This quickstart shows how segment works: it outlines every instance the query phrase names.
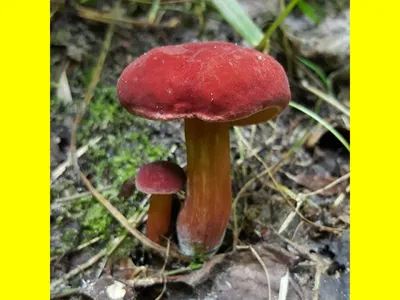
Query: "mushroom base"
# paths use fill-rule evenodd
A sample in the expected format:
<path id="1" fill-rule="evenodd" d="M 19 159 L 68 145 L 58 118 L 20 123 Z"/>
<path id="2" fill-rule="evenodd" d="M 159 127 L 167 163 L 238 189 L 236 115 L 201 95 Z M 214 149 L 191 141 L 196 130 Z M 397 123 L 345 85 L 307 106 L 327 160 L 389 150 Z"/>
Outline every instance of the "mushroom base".
<path id="1" fill-rule="evenodd" d="M 200 256 L 209 255 L 217 251 L 222 241 L 230 218 L 232 198 L 231 193 L 230 160 L 229 123 L 210 123 L 195 119 L 186 119 L 185 124 L 185 133 L 187 149 L 187 197 L 178 218 L 177 225 L 177 231 L 180 248 L 183 254 L 190 256 Z"/>
<path id="2" fill-rule="evenodd" d="M 225 230 L 224 233 L 220 241 L 214 248 L 210 249 L 206 248 L 199 242 L 200 243 L 195 243 L 191 240 L 186 240 L 182 238 L 182 235 L 179 239 L 179 250 L 183 255 L 193 257 L 197 257 L 206 258 L 211 257 L 215 255 L 219 249 L 221 245 L 225 235 Z"/>

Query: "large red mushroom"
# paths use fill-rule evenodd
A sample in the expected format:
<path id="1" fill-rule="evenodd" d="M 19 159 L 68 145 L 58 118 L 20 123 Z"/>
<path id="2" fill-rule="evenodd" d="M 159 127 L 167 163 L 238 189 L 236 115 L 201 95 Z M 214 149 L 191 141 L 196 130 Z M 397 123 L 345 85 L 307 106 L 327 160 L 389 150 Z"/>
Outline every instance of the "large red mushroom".
<path id="1" fill-rule="evenodd" d="M 116 86 L 120 104 L 133 114 L 154 120 L 165 121 L 185 119 L 185 133 L 187 152 L 187 198 L 178 218 L 177 227 L 180 249 L 184 255 L 205 255 L 214 253 L 220 245 L 227 227 L 231 211 L 230 149 L 229 126 L 255 124 L 269 120 L 278 115 L 288 104 L 291 96 L 287 77 L 282 66 L 272 57 L 252 49 L 224 42 L 202 42 L 155 48 L 136 59 L 123 71 Z"/>

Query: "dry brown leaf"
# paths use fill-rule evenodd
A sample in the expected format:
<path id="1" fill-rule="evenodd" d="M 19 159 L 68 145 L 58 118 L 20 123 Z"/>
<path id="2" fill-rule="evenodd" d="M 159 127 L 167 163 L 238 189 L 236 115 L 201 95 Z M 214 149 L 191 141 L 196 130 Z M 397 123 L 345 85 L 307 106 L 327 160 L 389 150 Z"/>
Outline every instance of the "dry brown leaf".
<path id="1" fill-rule="evenodd" d="M 135 183 L 135 179 L 136 178 L 132 177 L 124 181 L 120 189 L 120 191 L 118 195 L 119 198 L 126 199 L 132 196 L 136 189 Z"/>
<path id="2" fill-rule="evenodd" d="M 305 187 L 311 191 L 314 191 L 322 189 L 339 178 L 329 176 L 317 175 L 310 175 L 304 174 L 292 175 L 286 172 L 286 175 L 296 183 Z M 324 189 L 320 194 L 324 196 L 332 196 L 337 194 L 343 191 L 347 185 L 346 181 L 337 184 L 328 189 Z"/>

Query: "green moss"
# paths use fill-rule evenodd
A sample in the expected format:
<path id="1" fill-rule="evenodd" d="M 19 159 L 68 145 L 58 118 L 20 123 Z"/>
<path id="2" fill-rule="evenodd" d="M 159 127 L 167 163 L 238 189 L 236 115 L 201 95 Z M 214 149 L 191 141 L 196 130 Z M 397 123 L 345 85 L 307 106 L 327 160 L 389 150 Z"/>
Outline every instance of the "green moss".
<path id="1" fill-rule="evenodd" d="M 65 231 L 63 237 L 62 235 L 62 240 L 67 243 L 69 243 L 73 241 L 76 237 L 77 231 L 73 229 L 68 229 L 70 230 Z"/>
<path id="2" fill-rule="evenodd" d="M 79 160 L 80 167 L 85 174 L 90 174 L 92 184 L 97 187 L 110 185 L 116 188 L 105 197 L 111 200 L 113 205 L 128 218 L 138 209 L 138 197 L 143 198 L 144 194 L 136 193 L 128 200 L 123 200 L 115 198 L 119 188 L 125 180 L 136 175 L 138 167 L 147 162 L 166 158 L 168 151 L 150 142 L 152 131 L 145 119 L 133 116 L 123 109 L 117 100 L 116 89 L 112 87 L 105 87 L 100 85 L 96 88 L 93 98 L 77 131 L 77 148 L 87 144 L 92 139 L 100 136 L 101 140 L 94 146 L 89 147 L 88 151 Z M 113 218 L 93 197 L 89 196 L 73 201 L 68 210 L 76 221 L 82 224 L 79 243 L 83 243 L 99 235 L 105 235 L 105 240 L 124 231 Z M 51 101 L 51 120 L 53 125 L 62 126 L 67 116 L 74 118 L 81 106 L 84 90 L 82 94 L 74 98 L 74 105 L 66 105 L 59 99 L 53 97 Z M 77 92 L 76 86 L 87 86 L 87 82 L 90 77 L 91 69 L 75 71 L 70 77 L 70 86 Z M 128 241 L 122 249 L 122 256 L 133 247 L 133 243 Z M 64 181 L 68 186 L 72 185 L 76 188 L 76 181 Z M 55 193 L 52 197 L 59 197 L 59 193 Z M 63 176 L 69 175 L 68 170 Z"/>
<path id="3" fill-rule="evenodd" d="M 81 124 L 81 127 L 78 133 L 78 140 L 83 144 L 87 143 L 90 139 L 98 135 L 102 136 L 102 140 L 88 151 L 89 162 L 94 162 L 89 164 L 89 171 L 94 174 L 99 175 L 94 178 L 105 180 L 112 182 L 118 186 L 125 180 L 130 177 L 135 176 L 137 169 L 143 162 L 161 159 L 166 157 L 167 151 L 161 147 L 150 143 L 149 136 L 151 133 L 143 119 L 133 116 L 123 109 L 117 100 L 115 88 L 103 88 L 97 89 L 93 100 L 88 109 L 87 115 Z"/>
<path id="4" fill-rule="evenodd" d="M 98 203 L 94 203 L 88 210 L 86 215 L 82 223 L 83 226 L 86 233 L 86 236 L 89 235 L 95 236 L 100 235 L 105 233 L 113 220 L 112 216 L 108 212 L 102 205 Z"/>
<path id="5" fill-rule="evenodd" d="M 112 258 L 116 260 L 125 258 L 129 256 L 133 250 L 134 249 L 137 247 L 138 243 L 137 239 L 134 238 L 130 235 L 128 235 L 116 250 L 113 252 L 112 257 Z"/>

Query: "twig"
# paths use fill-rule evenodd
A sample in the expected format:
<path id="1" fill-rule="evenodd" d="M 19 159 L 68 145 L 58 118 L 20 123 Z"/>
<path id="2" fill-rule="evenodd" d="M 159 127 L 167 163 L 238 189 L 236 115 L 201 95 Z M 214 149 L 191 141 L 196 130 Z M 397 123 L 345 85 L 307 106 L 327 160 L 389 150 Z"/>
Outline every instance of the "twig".
<path id="1" fill-rule="evenodd" d="M 91 194 L 91 192 L 84 192 L 82 193 L 77 193 L 69 196 L 63 197 L 58 198 L 54 200 L 54 203 L 60 203 L 72 201 L 78 199 L 92 195 Z M 96 189 L 100 192 L 102 192 L 110 189 L 114 187 L 110 185 L 100 188 Z"/>
<path id="2" fill-rule="evenodd" d="M 276 181 L 273 175 L 273 173 L 277 171 L 276 169 L 276 165 L 272 167 L 268 167 L 258 154 L 254 154 L 254 157 L 264 166 L 265 170 L 257 174 L 246 183 L 241 189 L 236 196 L 233 202 L 232 207 L 233 218 L 234 226 L 233 235 L 234 233 L 233 244 L 233 250 L 235 250 L 238 243 L 240 230 L 238 229 L 237 208 L 238 201 L 242 198 L 242 196 L 246 191 L 256 180 L 260 180 L 264 185 L 265 183 L 261 181 L 261 177 L 268 175 L 272 180 L 274 184 L 274 189 L 280 192 L 284 199 L 294 212 L 299 215 L 302 220 L 314 226 L 319 228 L 320 230 L 332 232 L 343 231 L 341 229 L 320 225 L 313 222 L 300 213 L 286 197 L 285 193 L 278 187 L 280 186 Z M 241 133 L 239 128 L 235 127 L 235 132 L 240 139 L 246 147 L 250 147 L 249 143 L 246 140 Z"/>
<path id="3" fill-rule="evenodd" d="M 108 27 L 104 41 L 102 47 L 100 54 L 97 60 L 97 63 L 92 76 L 91 81 L 85 93 L 81 109 L 78 112 L 71 127 L 71 132 L 70 155 L 71 159 L 74 166 L 77 166 L 76 147 L 76 135 L 77 129 L 93 97 L 95 90 L 100 79 L 100 75 L 104 65 L 110 46 L 114 32 L 115 28 L 115 24 L 111 23 Z M 119 0 L 114 7 L 113 13 L 118 14 L 121 0 Z"/>
<path id="4" fill-rule="evenodd" d="M 196 270 L 192 268 L 194 267 L 185 267 L 178 269 L 165 272 L 164 272 L 162 277 L 149 277 L 137 279 L 129 280 L 125 281 L 125 284 L 129 286 L 134 288 L 137 287 L 147 287 L 152 286 L 156 284 L 161 284 L 165 282 L 174 282 L 179 281 L 181 277 L 179 277 L 174 275 L 178 275 L 190 272 Z"/>
<path id="5" fill-rule="evenodd" d="M 234 236 L 233 243 L 233 250 L 235 250 L 238 243 L 240 230 L 238 228 L 237 207 L 237 205 L 239 201 L 250 186 L 256 182 L 256 180 L 268 174 L 267 170 L 265 170 L 258 174 L 257 174 L 252 178 L 245 183 L 239 191 L 236 196 L 234 200 L 232 205 L 233 221 L 234 228 L 233 232 Z"/>
<path id="6" fill-rule="evenodd" d="M 288 269 L 286 273 L 282 278 L 281 276 L 280 282 L 280 286 L 279 291 L 278 300 L 285 300 L 287 299 L 287 295 L 289 284 L 289 271 Z"/>
<path id="7" fill-rule="evenodd" d="M 174 18 L 162 24 L 153 24 L 146 21 L 136 20 L 132 18 L 126 17 L 122 17 L 118 15 L 113 15 L 111 11 L 111 13 L 102 13 L 92 9 L 84 7 L 75 3 L 72 4 L 77 11 L 79 16 L 86 19 L 107 24 L 115 24 L 119 26 L 124 28 L 133 29 L 137 27 L 146 28 L 156 27 L 157 28 L 174 28 L 181 23 L 178 18 Z"/>
<path id="8" fill-rule="evenodd" d="M 168 262 L 169 255 L 171 242 L 169 238 L 168 240 L 167 247 L 167 251 L 165 259 L 164 264 L 161 270 L 161 273 L 164 273 L 166 267 Z"/>
<path id="9" fill-rule="evenodd" d="M 302 220 L 320 229 L 321 230 L 331 232 L 344 231 L 341 229 L 322 225 L 320 225 L 310 220 L 300 213 L 298 210 L 286 197 L 287 193 L 285 193 L 281 187 L 281 186 L 276 180 L 271 170 L 262 159 L 258 154 L 255 154 L 256 159 L 263 165 L 267 173 L 271 179 L 275 187 L 274 187 L 282 196 L 287 203 L 292 209 L 295 213 L 299 215 Z M 248 143 L 243 136 L 239 130 L 239 135 L 241 139 L 243 139 L 244 144 L 248 147 Z M 298 199 L 294 198 L 295 201 L 298 201 Z"/>
<path id="10" fill-rule="evenodd" d="M 50 20 L 51 22 L 54 16 L 58 11 L 59 9 L 65 5 L 65 1 L 61 0 L 63 1 L 51 1 L 51 7 L 50 16 Z"/>
<path id="11" fill-rule="evenodd" d="M 139 231 L 131 226 L 126 218 L 108 201 L 94 188 L 90 182 L 83 173 L 79 171 L 80 178 L 88 189 L 98 201 L 99 203 L 103 205 L 118 222 L 131 234 L 135 237 L 145 246 L 158 252 L 164 256 L 167 254 L 167 249 L 154 242 L 149 239 Z M 171 256 L 185 261 L 189 261 L 189 258 L 181 254 L 174 249 L 171 249 L 170 252 Z"/>
<path id="12" fill-rule="evenodd" d="M 161 300 L 166 290 L 167 285 L 167 281 L 164 275 L 162 276 L 163 284 L 163 288 L 161 292 L 157 297 L 157 298 L 154 299 L 156 300 Z"/>
<path id="13" fill-rule="evenodd" d="M 61 176 L 64 172 L 71 164 L 71 160 L 69 157 L 68 159 L 59 165 L 52 171 L 51 176 L 51 184 Z M 88 151 L 89 147 L 93 146 L 99 142 L 102 138 L 101 136 L 97 137 L 96 137 L 89 140 L 88 144 L 81 147 L 76 151 L 76 157 L 78 158 Z"/>
<path id="14" fill-rule="evenodd" d="M 340 193 L 333 203 L 332 206 L 333 208 L 337 207 L 342 203 L 345 198 L 345 193 Z"/>
<path id="15" fill-rule="evenodd" d="M 160 272 L 162 277 L 163 283 L 163 288 L 161 292 L 155 300 L 160 300 L 164 294 L 166 290 L 166 288 L 167 280 L 165 275 L 164 272 L 167 265 L 169 255 L 170 247 L 170 239 L 168 239 L 167 249 L 167 253 L 165 259 L 164 264 Z"/>
<path id="16" fill-rule="evenodd" d="M 337 100 L 330 95 L 323 92 L 316 88 L 315 88 L 308 84 L 308 82 L 302 79 L 301 84 L 306 90 L 307 90 L 321 99 L 328 103 L 347 116 L 350 117 L 350 111 Z"/>
<path id="17" fill-rule="evenodd" d="M 91 266 L 99 261 L 102 257 L 111 255 L 114 252 L 127 236 L 127 233 L 125 233 L 115 238 L 110 242 L 108 246 L 99 252 L 94 256 L 84 263 L 78 266 L 74 269 L 69 272 L 59 279 L 52 282 L 50 286 L 51 290 L 54 290 L 54 288 L 78 274 Z M 142 220 L 145 213 L 148 209 L 148 207 L 143 209 L 143 211 L 138 214 L 136 214 L 130 218 L 128 222 L 132 223 L 132 226 L 137 226 Z"/>
<path id="18" fill-rule="evenodd" d="M 51 295 L 50 299 L 56 299 L 63 298 L 74 295 L 79 294 L 81 294 L 82 290 L 81 288 L 70 288 L 68 289 L 67 289 L 58 293 L 52 294 Z"/>
<path id="19" fill-rule="evenodd" d="M 326 268 L 326 267 L 321 266 L 318 262 L 316 265 L 316 270 L 314 283 L 313 292 L 314 292 L 313 296 L 313 300 L 318 300 L 319 298 L 319 290 L 321 278 L 321 276 Z"/>
<path id="20" fill-rule="evenodd" d="M 284 190 L 281 185 L 277 182 L 273 175 L 272 176 L 270 175 L 271 178 L 273 182 L 273 185 L 272 185 L 265 183 L 266 185 L 267 186 L 279 192 L 282 196 L 285 201 L 292 210 L 305 222 L 317 228 L 322 231 L 330 232 L 335 233 L 341 232 L 345 229 L 339 228 L 322 225 L 316 223 L 305 217 L 300 211 L 296 210 L 296 208 L 287 197 L 287 196 L 291 197 L 294 201 L 298 201 L 298 199 L 297 199 L 286 192 L 284 192 Z"/>
<path id="21" fill-rule="evenodd" d="M 298 201 L 296 205 L 296 211 L 291 211 L 289 214 L 282 223 L 281 226 L 278 231 L 280 234 L 284 232 L 289 226 L 293 220 L 300 208 L 304 201 L 303 199 L 299 201 Z"/>
<path id="22" fill-rule="evenodd" d="M 264 262 L 255 249 L 250 245 L 248 246 L 237 246 L 237 249 L 241 250 L 245 249 L 249 249 L 261 265 L 265 273 L 267 278 L 268 290 L 268 300 L 272 300 L 272 293 L 271 288 L 270 279 L 269 275 L 268 270 Z"/>
<path id="23" fill-rule="evenodd" d="M 60 278 L 54 281 L 50 284 L 50 289 L 53 290 L 58 286 L 64 282 L 80 273 L 94 264 L 99 261 L 102 257 L 106 256 L 109 252 L 110 251 L 112 251 L 117 248 L 124 238 L 121 236 L 111 241 L 110 245 L 99 252 L 94 256 L 84 263 L 78 266 Z"/>
<path id="24" fill-rule="evenodd" d="M 332 261 L 331 259 L 324 257 L 322 257 L 316 253 L 312 251 L 311 252 L 311 248 L 305 245 L 299 245 L 289 239 L 278 233 L 275 229 L 271 227 L 271 229 L 274 233 L 275 235 L 281 239 L 286 243 L 289 245 L 300 254 L 305 257 L 306 257 L 312 262 L 316 265 L 319 264 L 320 267 L 326 268 L 330 265 L 331 265 Z"/>
<path id="25" fill-rule="evenodd" d="M 350 172 L 340 177 L 334 181 L 330 183 L 322 188 L 312 192 L 303 194 L 301 195 L 305 196 L 310 196 L 319 194 L 325 192 L 325 191 L 330 189 L 336 185 L 346 180 L 350 177 Z"/>
<path id="26" fill-rule="evenodd" d="M 71 252 L 76 252 L 81 250 L 95 243 L 104 237 L 102 236 L 98 236 L 94 238 L 82 244 L 81 244 L 74 249 L 71 250 Z M 65 253 L 63 254 L 57 255 L 50 258 L 50 262 L 54 261 L 55 260 L 64 255 L 65 255 Z"/>

